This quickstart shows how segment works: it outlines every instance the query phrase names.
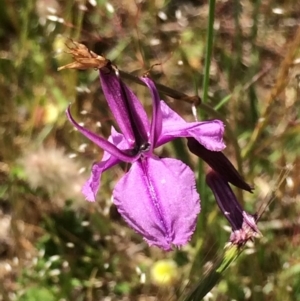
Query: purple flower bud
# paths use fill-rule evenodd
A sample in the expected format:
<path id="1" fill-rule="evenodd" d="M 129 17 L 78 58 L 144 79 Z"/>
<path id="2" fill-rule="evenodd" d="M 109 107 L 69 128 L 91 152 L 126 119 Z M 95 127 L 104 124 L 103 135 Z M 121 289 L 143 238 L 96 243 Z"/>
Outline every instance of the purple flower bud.
<path id="1" fill-rule="evenodd" d="M 252 192 L 253 188 L 248 184 L 244 180 L 237 170 L 225 155 L 221 152 L 217 152 L 206 148 L 202 145 L 195 139 L 192 137 L 188 137 L 188 147 L 190 151 L 205 161 L 211 168 L 217 172 L 228 182 L 232 184 L 237 187 L 247 191 Z"/>
<path id="2" fill-rule="evenodd" d="M 231 225 L 233 231 L 230 237 L 230 241 L 234 244 L 240 245 L 244 245 L 248 240 L 260 234 L 256 222 L 256 216 L 251 215 L 245 212 L 236 197 L 228 183 L 216 172 L 212 170 L 208 173 L 206 177 L 206 181 L 208 185 L 211 189 L 216 199 L 218 205 L 224 215 Z"/>

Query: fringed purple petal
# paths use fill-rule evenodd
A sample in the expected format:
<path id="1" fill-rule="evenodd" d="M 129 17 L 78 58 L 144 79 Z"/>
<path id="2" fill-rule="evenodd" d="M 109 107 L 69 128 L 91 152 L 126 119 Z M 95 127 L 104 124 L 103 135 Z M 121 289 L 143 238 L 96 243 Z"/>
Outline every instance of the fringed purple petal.
<path id="1" fill-rule="evenodd" d="M 248 184 L 244 180 L 242 177 L 229 160 L 222 152 L 217 152 L 209 150 L 202 145 L 196 140 L 193 138 L 188 138 L 188 147 L 191 152 L 199 157 L 205 161 L 210 167 L 221 175 L 224 179 L 226 181 L 232 184 L 237 187 L 247 191 L 252 192 L 253 188 Z"/>
<path id="2" fill-rule="evenodd" d="M 106 170 L 110 168 L 120 162 L 118 158 L 111 156 L 108 152 L 104 152 L 101 162 L 97 163 L 93 165 L 90 178 L 87 180 L 82 189 L 82 192 L 88 201 L 94 202 L 96 198 L 96 195 L 100 187 L 100 181 L 102 173 Z M 111 136 L 107 139 L 120 149 L 124 149 L 128 147 L 127 143 L 123 135 L 115 131 L 115 130 L 112 126 Z"/>
<path id="3" fill-rule="evenodd" d="M 129 155 L 126 151 L 121 150 L 117 148 L 114 144 L 90 131 L 79 125 L 73 118 L 70 111 L 70 106 L 68 106 L 66 113 L 69 120 L 77 130 L 83 134 L 84 136 L 104 150 L 120 160 L 126 162 L 130 162 L 130 163 L 134 161 L 138 158 L 138 155 L 134 156 Z"/>
<path id="4" fill-rule="evenodd" d="M 224 149 L 225 145 L 223 141 L 224 126 L 222 122 L 218 120 L 207 121 L 203 122 L 187 122 L 183 119 L 162 101 L 160 102 L 161 106 L 163 121 L 163 125 L 162 132 L 159 138 L 156 146 L 159 146 L 179 137 L 192 137 L 200 143 L 206 148 L 212 151 L 220 151 Z"/>
<path id="5" fill-rule="evenodd" d="M 186 244 L 190 239 L 195 229 L 196 225 L 197 216 L 200 211 L 200 207 L 199 196 L 196 190 L 195 176 L 188 166 L 177 160 L 168 158 L 164 159 L 143 158 L 133 164 L 129 171 L 117 184 L 113 192 L 114 202 L 118 210 L 128 224 L 136 231 L 142 235 L 149 245 L 155 245 L 165 250 L 171 250 L 172 245 L 179 246 Z"/>
<path id="6" fill-rule="evenodd" d="M 150 132 L 150 128 L 146 112 L 138 99 L 135 95 L 121 80 L 114 70 L 110 70 L 110 72 L 100 71 L 100 78 L 103 91 L 109 106 L 114 116 L 121 131 L 129 143 L 132 148 L 136 142 L 139 143 L 147 142 Z"/>
<path id="7" fill-rule="evenodd" d="M 106 170 L 110 168 L 120 162 L 117 158 L 109 156 L 111 157 L 108 160 L 102 161 L 93 165 L 90 178 L 88 179 L 82 188 L 82 192 L 86 199 L 87 200 L 91 202 L 94 202 L 96 198 L 97 193 L 100 187 L 100 181 L 102 173 Z"/>
<path id="8" fill-rule="evenodd" d="M 157 141 L 161 134 L 162 128 L 162 115 L 160 103 L 160 98 L 154 82 L 149 78 L 147 77 L 142 77 L 141 80 L 147 85 L 150 90 L 152 98 L 153 109 L 152 110 L 152 117 L 150 133 L 150 141 L 151 147 L 152 149 L 156 145 Z"/>

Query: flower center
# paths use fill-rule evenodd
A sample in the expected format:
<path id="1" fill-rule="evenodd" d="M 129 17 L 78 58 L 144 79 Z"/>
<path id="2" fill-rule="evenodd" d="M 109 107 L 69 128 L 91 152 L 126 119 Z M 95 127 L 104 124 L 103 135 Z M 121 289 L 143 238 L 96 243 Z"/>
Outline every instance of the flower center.
<path id="1" fill-rule="evenodd" d="M 140 154 L 142 155 L 146 153 L 150 150 L 151 144 L 149 142 L 145 142 L 145 143 L 140 144 L 142 145 L 137 145 L 136 143 L 135 147 L 132 150 L 132 154 L 135 155 Z"/>
<path id="2" fill-rule="evenodd" d="M 144 152 L 148 152 L 150 148 L 151 144 L 148 142 L 144 143 L 139 147 L 139 152 L 143 153 Z"/>

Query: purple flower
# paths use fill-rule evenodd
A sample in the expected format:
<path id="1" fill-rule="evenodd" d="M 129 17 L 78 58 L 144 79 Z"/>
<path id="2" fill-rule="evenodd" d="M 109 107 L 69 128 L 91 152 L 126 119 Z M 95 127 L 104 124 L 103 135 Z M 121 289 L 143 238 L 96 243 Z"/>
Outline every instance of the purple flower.
<path id="1" fill-rule="evenodd" d="M 119 212 L 125 220 L 134 230 L 142 235 L 149 245 L 154 245 L 169 251 L 173 245 L 180 246 L 188 242 L 195 229 L 197 216 L 200 211 L 200 202 L 198 192 L 197 194 L 194 174 L 190 168 L 180 161 L 172 158 L 159 158 L 154 153 L 154 149 L 178 137 L 193 137 L 206 148 L 213 151 L 220 151 L 225 147 L 222 140 L 224 128 L 222 122 L 218 120 L 187 123 L 164 103 L 160 98 L 153 81 L 145 76 L 140 79 L 148 86 L 153 102 L 152 118 L 150 123 L 142 105 L 134 94 L 120 79 L 117 72 L 112 68 L 100 71 L 101 85 L 109 106 L 119 126 L 121 133 L 112 128 L 111 135 L 107 140 L 80 126 L 72 117 L 68 107 L 67 115 L 72 124 L 85 136 L 100 147 L 105 150 L 102 161 L 93 166 L 91 176 L 84 186 L 82 191 L 88 201 L 94 201 L 100 185 L 100 177 L 103 172 L 121 161 L 133 164 L 131 168 L 119 181 L 116 185 L 113 192 L 113 201 Z"/>
<path id="2" fill-rule="evenodd" d="M 206 181 L 213 193 L 217 201 L 217 203 L 222 212 L 232 226 L 232 232 L 230 238 L 231 243 L 241 246 L 245 244 L 249 240 L 260 235 L 260 233 L 257 227 L 257 219 L 256 215 L 252 215 L 245 212 L 236 197 L 229 185 L 220 174 L 212 170 L 208 173 L 206 177 Z"/>

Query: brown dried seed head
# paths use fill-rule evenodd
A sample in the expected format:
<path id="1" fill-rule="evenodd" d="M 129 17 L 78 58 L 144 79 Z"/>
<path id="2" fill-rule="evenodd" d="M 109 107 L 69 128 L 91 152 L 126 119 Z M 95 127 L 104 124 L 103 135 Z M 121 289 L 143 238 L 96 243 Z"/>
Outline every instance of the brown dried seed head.
<path id="1" fill-rule="evenodd" d="M 62 66 L 58 68 L 58 71 L 65 69 L 77 69 L 84 70 L 92 68 L 95 69 L 100 69 L 106 67 L 109 63 L 110 65 L 110 61 L 105 58 L 105 57 L 98 55 L 92 51 L 91 51 L 83 44 L 71 40 L 72 46 L 67 45 L 65 46 L 69 49 L 65 53 L 71 54 L 73 58 L 75 61 L 66 65 Z"/>

